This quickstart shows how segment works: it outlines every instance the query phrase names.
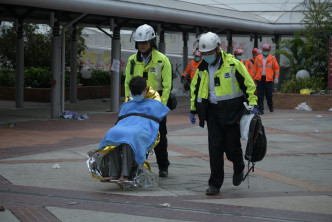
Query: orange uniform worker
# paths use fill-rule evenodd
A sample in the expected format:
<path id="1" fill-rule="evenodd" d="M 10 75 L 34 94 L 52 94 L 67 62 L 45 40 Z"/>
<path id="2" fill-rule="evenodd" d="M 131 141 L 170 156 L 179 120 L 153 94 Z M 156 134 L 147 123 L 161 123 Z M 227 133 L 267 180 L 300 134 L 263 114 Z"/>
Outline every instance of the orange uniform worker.
<path id="1" fill-rule="evenodd" d="M 243 53 L 244 53 L 242 49 L 239 48 L 234 51 L 234 55 L 236 58 L 237 59 L 243 63 L 244 65 L 245 63 L 242 58 Z"/>
<path id="2" fill-rule="evenodd" d="M 261 54 L 261 52 L 258 48 L 254 48 L 252 51 L 252 58 L 247 60 L 245 63 L 245 65 L 251 77 L 254 79 L 253 74 L 254 66 L 256 57 L 260 54 Z"/>
<path id="3" fill-rule="evenodd" d="M 272 94 L 273 82 L 278 85 L 279 73 L 279 65 L 275 57 L 269 54 L 271 49 L 271 45 L 266 42 L 263 46 L 263 50 L 262 54 L 258 55 L 256 58 L 253 73 L 254 78 L 257 84 L 258 103 L 259 109 L 258 115 L 264 114 L 264 95 L 265 95 L 270 112 L 273 112 L 273 107 Z"/>
<path id="4" fill-rule="evenodd" d="M 188 64 L 187 68 L 186 69 L 182 75 L 182 82 L 184 78 L 188 77 L 189 74 L 190 78 L 190 83 L 194 77 L 194 76 L 196 72 L 197 68 L 201 62 L 202 54 L 202 53 L 197 50 L 193 53 L 194 57 L 194 60 L 191 60 Z"/>

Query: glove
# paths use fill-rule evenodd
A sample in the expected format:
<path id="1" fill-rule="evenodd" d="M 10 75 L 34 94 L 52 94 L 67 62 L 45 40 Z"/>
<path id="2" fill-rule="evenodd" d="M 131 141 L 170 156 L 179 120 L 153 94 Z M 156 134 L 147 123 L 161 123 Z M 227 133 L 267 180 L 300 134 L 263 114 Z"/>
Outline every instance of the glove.
<path id="1" fill-rule="evenodd" d="M 254 114 L 258 112 L 257 106 L 253 105 L 248 105 L 247 102 L 245 102 L 243 103 L 245 107 L 250 113 L 250 114 Z"/>
<path id="2" fill-rule="evenodd" d="M 183 76 L 181 76 L 181 83 L 183 83 L 185 79 L 185 77 Z"/>
<path id="3" fill-rule="evenodd" d="M 195 114 L 190 113 L 190 120 L 192 124 L 195 124 L 196 122 Z"/>
<path id="4" fill-rule="evenodd" d="M 279 80 L 278 81 L 278 77 L 275 77 L 274 82 L 274 84 L 278 84 Z"/>
<path id="5" fill-rule="evenodd" d="M 249 114 L 254 114 L 258 113 L 258 109 L 254 106 L 253 110 L 249 112 L 251 113 Z"/>

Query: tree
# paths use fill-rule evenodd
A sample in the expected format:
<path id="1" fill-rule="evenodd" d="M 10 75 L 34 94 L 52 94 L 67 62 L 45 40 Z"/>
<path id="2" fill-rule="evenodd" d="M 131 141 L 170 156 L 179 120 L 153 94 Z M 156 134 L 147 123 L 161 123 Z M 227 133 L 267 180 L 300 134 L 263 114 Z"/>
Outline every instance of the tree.
<path id="1" fill-rule="evenodd" d="M 28 24 L 23 24 L 24 38 L 24 67 L 51 67 L 51 59 L 52 47 L 51 42 L 52 36 L 52 32 L 49 26 L 44 25 Z M 0 41 L 0 61 L 2 68 L 10 68 L 15 69 L 16 61 L 16 39 L 17 37 L 16 28 L 12 25 L 2 28 L 1 32 Z M 82 28 L 78 27 L 76 31 L 77 35 L 78 55 L 80 55 L 82 51 L 84 51 L 86 47 L 84 38 L 82 36 Z M 71 36 L 69 30 L 66 33 L 66 55 L 66 63 L 68 66 L 70 59 L 70 48 Z"/>
<path id="2" fill-rule="evenodd" d="M 305 46 L 307 51 L 311 53 L 314 57 L 309 64 L 307 68 L 311 75 L 324 76 L 325 79 L 327 79 L 328 67 L 328 53 L 329 39 L 329 35 L 332 35 L 332 4 L 330 0 L 325 0 L 322 2 L 319 0 L 304 0 L 304 4 L 305 8 L 303 21 L 307 26 L 304 32 L 304 37 L 306 38 L 306 42 Z"/>

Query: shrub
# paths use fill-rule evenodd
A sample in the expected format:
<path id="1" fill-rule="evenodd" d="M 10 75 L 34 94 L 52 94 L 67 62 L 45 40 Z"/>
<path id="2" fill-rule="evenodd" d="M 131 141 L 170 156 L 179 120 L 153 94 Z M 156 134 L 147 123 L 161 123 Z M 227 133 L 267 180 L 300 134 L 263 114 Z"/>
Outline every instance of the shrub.
<path id="1" fill-rule="evenodd" d="M 281 92 L 284 93 L 300 93 L 300 90 L 306 88 L 311 89 L 311 92 L 312 94 L 317 92 L 326 88 L 326 82 L 324 78 L 325 77 L 322 77 L 314 76 L 310 78 L 306 78 L 297 80 L 296 79 L 295 75 L 293 75 L 291 80 L 289 80 L 283 83 L 281 87 Z"/>
<path id="2" fill-rule="evenodd" d="M 7 87 L 15 87 L 16 79 L 15 70 L 9 69 L 0 69 L 0 86 Z"/>
<path id="3" fill-rule="evenodd" d="M 79 75 L 80 83 L 84 85 L 85 86 L 99 86 L 110 85 L 110 73 L 109 71 L 97 70 L 93 69 L 91 78 L 90 79 L 86 79 L 82 78 L 80 72 Z"/>
<path id="4" fill-rule="evenodd" d="M 50 88 L 51 86 L 51 81 L 52 77 L 51 72 L 49 68 L 33 67 L 27 67 L 29 68 L 25 68 L 24 73 L 25 71 L 24 81 L 24 85 L 25 87 L 40 88 Z"/>

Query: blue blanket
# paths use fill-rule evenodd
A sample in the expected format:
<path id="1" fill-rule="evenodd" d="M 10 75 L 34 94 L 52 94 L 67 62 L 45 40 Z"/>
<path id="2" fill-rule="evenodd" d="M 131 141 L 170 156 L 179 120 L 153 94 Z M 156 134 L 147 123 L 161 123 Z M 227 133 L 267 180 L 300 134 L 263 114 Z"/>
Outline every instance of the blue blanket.
<path id="1" fill-rule="evenodd" d="M 138 116 L 130 116 L 121 120 L 113 127 L 107 132 L 100 144 L 98 149 L 102 149 L 108 145 L 115 145 L 126 144 L 130 145 L 133 150 L 136 163 L 141 164 L 145 162 L 146 156 L 147 151 L 153 146 L 157 137 L 159 128 L 159 123 L 153 120 L 146 118 Z M 169 111 L 168 107 L 162 103 L 156 100 L 150 99 L 145 99 L 141 102 L 129 101 L 123 104 L 120 108 L 119 116 L 120 116 L 132 113 L 139 113 L 155 117 L 161 121 L 166 115 Z"/>

